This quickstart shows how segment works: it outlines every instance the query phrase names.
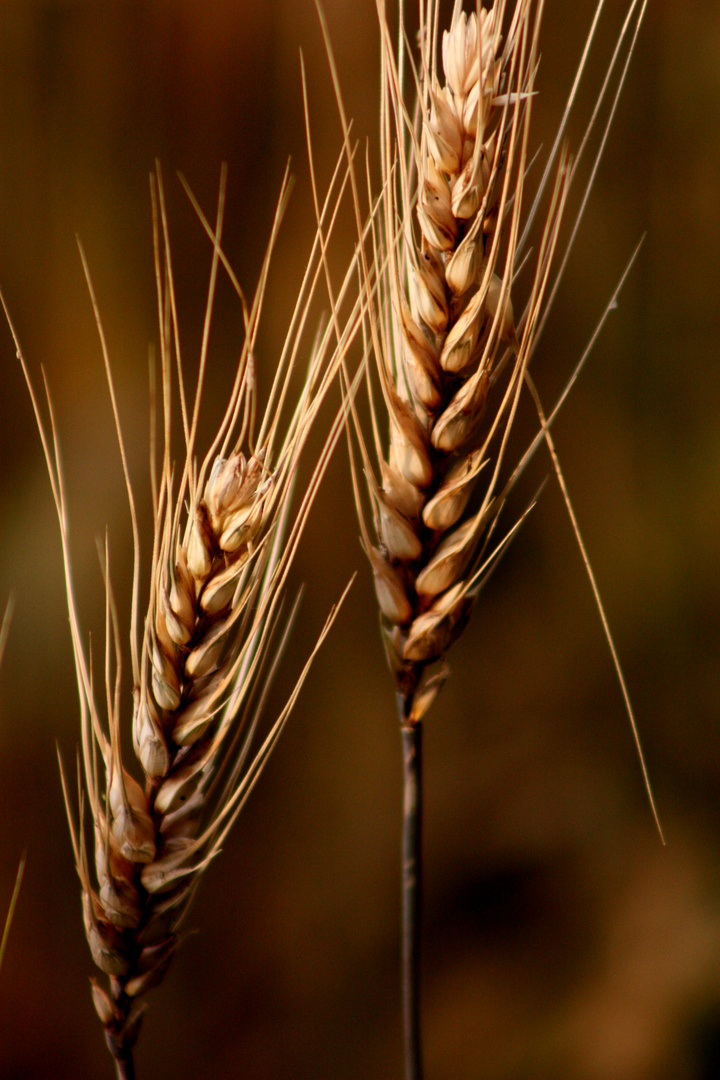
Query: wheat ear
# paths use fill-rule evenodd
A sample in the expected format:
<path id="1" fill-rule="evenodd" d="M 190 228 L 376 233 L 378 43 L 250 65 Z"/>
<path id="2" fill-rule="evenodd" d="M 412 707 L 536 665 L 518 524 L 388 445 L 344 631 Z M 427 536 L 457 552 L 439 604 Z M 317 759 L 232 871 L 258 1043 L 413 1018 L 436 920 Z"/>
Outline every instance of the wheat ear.
<path id="1" fill-rule="evenodd" d="M 386 450 L 381 431 L 385 424 L 371 392 L 371 437 L 366 438 L 353 412 L 372 509 L 372 526 L 366 518 L 358 471 L 351 457 L 362 538 L 373 572 L 387 658 L 395 683 L 404 754 L 403 928 L 406 1077 L 415 1080 L 422 1076 L 419 1006 L 419 932 L 421 884 L 421 722 L 449 674 L 444 655 L 466 624 L 479 591 L 520 523 L 495 540 L 500 512 L 536 441 L 516 468 L 506 468 L 508 442 L 531 359 L 566 262 L 550 277 L 574 166 L 562 143 L 562 136 L 602 7 L 600 0 L 556 142 L 529 213 L 523 206 L 543 0 L 497 0 L 466 13 L 455 0 L 449 29 L 439 34 L 440 7 L 437 0 L 420 0 L 419 55 L 409 48 L 401 20 L 397 50 L 390 37 L 385 0 L 377 0 L 382 46 L 381 152 L 382 184 L 373 234 L 373 258 L 363 263 L 368 301 L 367 346 L 374 354 L 390 434 Z M 633 15 L 636 33 L 645 7 L 633 0 L 581 148 L 583 153 Z M 510 294 L 521 271 L 532 275 L 525 305 L 516 319 Z M 526 250 L 530 225 L 548 192 L 540 240 L 535 254 Z M 538 401 L 542 435 L 549 441 L 548 428 Z M 593 181 L 607 129 L 585 195 Z"/>
<path id="2" fill-rule="evenodd" d="M 102 721 L 88 660 L 82 645 L 72 586 L 65 497 L 55 442 L 52 449 L 33 394 L 60 523 L 81 707 L 82 769 L 80 820 L 76 823 L 63 770 L 63 781 L 77 869 L 81 881 L 86 934 L 95 963 L 110 978 L 107 990 L 93 979 L 93 997 L 120 1079 L 134 1076 L 133 1048 L 142 1018 L 144 994 L 161 981 L 177 946 L 180 925 L 203 872 L 219 850 L 277 740 L 314 657 L 338 610 L 332 611 L 285 706 L 258 747 L 253 748 L 264 699 L 293 616 L 282 607 L 285 582 L 317 489 L 345 420 L 342 410 L 336 417 L 305 489 L 291 510 L 300 457 L 314 421 L 359 322 L 360 300 L 356 302 L 343 329 L 319 332 L 294 405 L 290 396 L 310 300 L 315 292 L 344 180 L 338 169 L 320 217 L 319 230 L 264 415 L 258 419 L 254 350 L 270 256 L 288 191 L 286 176 L 258 292 L 247 305 L 221 247 L 225 183 L 223 174 L 216 222 L 212 226 L 194 203 L 214 248 L 197 389 L 190 402 L 182 376 L 168 229 L 159 169 L 152 183 L 160 334 L 164 443 L 158 478 L 153 470 L 154 528 L 149 605 L 141 622 L 139 607 L 139 546 L 135 511 L 108 357 L 89 274 L 88 283 L 98 322 L 128 490 L 136 547 L 132 608 L 131 659 L 133 686 L 132 743 L 140 770 L 139 781 L 123 761 L 123 709 L 120 699 L 121 655 L 106 543 L 102 558 L 106 587 L 107 644 L 105 663 L 107 722 Z M 215 284 L 223 263 L 237 288 L 244 311 L 245 338 L 231 396 L 217 435 L 199 468 L 195 458 L 195 441 Z M 177 472 L 170 457 L 174 367 L 185 443 L 185 461 Z M 89 806 L 93 829 L 91 856 L 82 823 L 84 805 Z M 343 298 L 353 277 L 348 276 L 339 300 Z"/>
<path id="3" fill-rule="evenodd" d="M 516 269 L 541 10 L 521 0 L 505 28 L 503 2 L 467 15 L 456 6 L 451 26 L 442 36 L 442 73 L 436 58 L 437 10 L 433 1 L 422 5 L 420 66 L 415 70 L 417 121 L 411 121 L 404 100 L 401 65 L 391 48 L 383 4 L 379 5 L 383 43 L 384 92 L 382 233 L 377 239 L 378 258 L 387 268 L 379 283 L 380 310 L 371 330 L 383 398 L 390 421 L 389 450 L 384 454 L 375 421 L 374 429 L 381 474 L 376 478 L 363 442 L 377 541 L 363 524 L 363 538 L 373 571 L 389 663 L 395 679 L 402 724 L 413 726 L 422 719 L 448 672 L 444 666 L 429 674 L 464 627 L 477 592 L 503 546 L 489 543 L 504 498 L 499 482 L 508 438 L 536 332 L 566 194 L 567 160 L 562 160 L 538 255 L 528 311 L 516 330 L 510 294 Z M 479 504 L 462 520 L 481 474 L 486 479 Z M 492 393 L 492 414 L 486 411 Z"/>
<path id="4" fill-rule="evenodd" d="M 403 996 L 406 1079 L 421 1080 L 423 1073 L 420 1009 L 420 935 L 422 888 L 422 719 L 448 675 L 444 654 L 465 626 L 478 591 L 513 532 L 493 547 L 492 534 L 504 501 L 499 476 L 536 332 L 566 194 L 567 162 L 563 156 L 537 258 L 528 309 L 520 327 L 515 326 L 510 293 L 516 269 L 541 8 L 520 0 L 506 28 L 503 0 L 468 14 L 455 5 L 450 28 L 442 36 L 442 72 L 437 63 L 438 5 L 432 0 L 420 4 L 419 61 L 412 63 L 402 38 L 397 56 L 390 41 L 384 1 L 378 0 L 382 45 L 382 191 L 374 254 L 375 278 L 366 277 L 368 295 L 378 300 L 368 328 L 389 423 L 389 449 L 384 453 L 375 407 L 372 427 L 380 474 L 376 476 L 362 432 L 357 428 L 373 511 L 375 540 L 364 518 L 358 480 L 353 466 L 363 542 L 372 567 L 387 657 L 395 682 L 404 760 L 403 845 Z M 416 98 L 414 117 L 405 101 L 404 71 L 411 62 Z M 486 477 L 482 495 L 468 515 L 466 511 L 480 476 Z M 490 391 L 495 399 L 491 416 L 485 417 Z"/>

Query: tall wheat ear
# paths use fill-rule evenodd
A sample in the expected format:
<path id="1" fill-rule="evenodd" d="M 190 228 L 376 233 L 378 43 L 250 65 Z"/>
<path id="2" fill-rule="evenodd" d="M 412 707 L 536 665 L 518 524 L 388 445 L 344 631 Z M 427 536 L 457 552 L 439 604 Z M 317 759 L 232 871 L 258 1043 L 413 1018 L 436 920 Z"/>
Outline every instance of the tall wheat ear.
<path id="1" fill-rule="evenodd" d="M 80 813 L 74 815 L 64 772 L 63 784 L 82 896 L 85 928 L 93 959 L 110 980 L 107 989 L 92 979 L 92 995 L 120 1079 L 134 1076 L 133 1047 L 138 1036 L 146 992 L 161 981 L 178 944 L 180 926 L 202 874 L 219 851 L 279 737 L 312 662 L 338 610 L 333 609 L 283 710 L 260 741 L 258 728 L 266 694 L 294 614 L 283 609 L 283 588 L 315 495 L 345 420 L 345 406 L 337 413 L 304 491 L 294 493 L 299 461 L 311 429 L 361 318 L 361 301 L 349 294 L 350 272 L 336 301 L 333 325 L 317 332 L 305 372 L 298 372 L 300 349 L 346 178 L 339 166 L 319 215 L 317 235 L 262 419 L 257 416 L 255 345 L 271 255 L 290 186 L 285 176 L 257 293 L 248 306 L 221 246 L 225 183 L 223 172 L 216 222 L 211 227 L 194 199 L 193 204 L 214 247 L 197 386 L 190 400 L 183 379 L 167 220 L 160 171 L 151 178 L 162 379 L 163 448 L 158 472 L 152 462 L 154 524 L 149 601 L 144 617 L 139 602 L 140 545 L 136 513 L 107 350 L 84 255 L 83 261 L 97 321 L 127 487 L 136 549 L 131 614 L 132 715 L 120 699 L 121 659 L 116 603 L 110 583 L 107 543 L 101 556 L 106 594 L 105 723 L 82 641 L 72 583 L 66 503 L 51 405 L 49 436 L 19 348 L 43 443 L 61 530 L 69 612 L 81 706 Z M 244 312 L 244 342 L 225 416 L 201 464 L 197 464 L 195 444 L 216 282 L 222 263 L 234 284 Z M 171 409 L 178 399 L 186 453 L 179 469 L 171 461 Z M 136 762 L 132 767 L 123 758 L 123 728 L 130 720 Z M 84 806 L 89 807 L 93 836 L 89 843 L 83 822 Z M 347 297 L 348 318 L 341 329 L 336 312 Z"/>
<path id="2" fill-rule="evenodd" d="M 528 369 L 563 272 L 606 140 L 645 7 L 643 0 L 631 0 L 577 157 L 572 160 L 562 140 L 604 4 L 599 1 L 566 108 L 530 209 L 525 206 L 533 99 L 537 92 L 542 0 L 495 0 L 467 11 L 455 0 L 449 27 L 440 34 L 440 0 L 419 0 L 418 49 L 410 45 L 401 1 L 397 49 L 391 37 L 385 0 L 377 0 L 381 40 L 381 185 L 375 205 L 372 251 L 363 263 L 368 309 L 365 331 L 382 397 L 382 410 L 368 375 L 371 420 L 369 436 L 353 412 L 371 510 L 368 515 L 355 460 L 351 457 L 362 539 L 373 573 L 386 654 L 395 685 L 405 760 L 404 847 L 404 979 L 407 1078 L 416 1080 L 422 1073 L 419 1025 L 418 935 L 421 869 L 421 723 L 447 677 L 446 653 L 465 627 L 480 590 L 524 518 L 502 531 L 497 526 L 509 493 L 541 441 L 547 443 L 572 516 L 549 426 L 566 394 L 546 419 Z M 510 435 L 526 386 L 537 406 L 541 431 L 521 459 L 509 459 Z M 568 195 L 580 159 L 589 145 L 595 148 L 587 185 L 558 268 L 556 257 Z M 542 228 L 534 251 L 529 248 L 530 227 L 542 207 Z M 635 725 L 617 657 L 612 651 L 634 731 Z M 612 648 L 591 569 L 585 561 Z M 513 294 L 522 290 L 522 310 L 514 309 Z"/>

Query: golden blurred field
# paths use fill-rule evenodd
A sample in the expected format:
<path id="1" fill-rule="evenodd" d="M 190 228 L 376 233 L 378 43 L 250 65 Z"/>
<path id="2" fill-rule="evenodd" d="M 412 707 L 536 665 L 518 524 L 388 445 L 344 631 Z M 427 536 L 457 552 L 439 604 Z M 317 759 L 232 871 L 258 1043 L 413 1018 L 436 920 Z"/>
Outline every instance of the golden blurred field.
<path id="1" fill-rule="evenodd" d="M 619 691 L 570 524 L 553 476 L 450 656 L 454 674 L 426 723 L 425 1021 L 429 1080 L 710 1080 L 720 1073 L 720 258 L 720 9 L 715 0 L 651 0 L 615 126 L 535 367 L 541 392 L 552 403 L 588 340 L 639 238 L 642 252 L 555 430 L 558 449 L 626 671 L 667 841 L 663 849 L 653 824 Z M 107 335 L 148 545 L 148 349 L 157 339 L 148 175 L 158 157 L 165 177 L 185 356 L 191 369 L 200 341 L 211 250 L 175 174 L 182 171 L 205 209 L 212 213 L 222 161 L 230 167 L 224 246 L 247 292 L 254 290 L 287 157 L 297 180 L 274 262 L 258 356 L 261 373 L 272 370 L 313 233 L 298 50 L 306 56 L 318 173 L 327 181 L 340 147 L 340 131 L 316 12 L 310 0 L 152 0 L 5 0 L 0 7 L 0 284 L 38 387 L 44 365 L 55 405 L 68 492 L 79 606 L 99 663 L 102 652 L 102 583 L 94 544 L 107 528 L 118 604 L 128 595 L 130 527 L 99 346 L 75 240 L 79 235 L 87 253 Z M 358 578 L 263 779 L 193 905 L 186 939 L 161 989 L 152 992 L 137 1055 L 138 1077 L 387 1080 L 402 1073 L 398 979 L 400 750 L 369 573 L 359 544 L 344 447 L 340 447 L 312 517 L 294 577 L 306 594 L 285 670 L 296 673 L 331 604 L 356 569 Z M 56 744 L 72 769 L 79 729 L 57 523 L 30 403 L 8 329 L 0 328 L 0 607 L 11 591 L 17 604 L 0 678 L 0 919 L 4 916 L 18 859 L 27 850 L 26 874 L 0 981 L 0 1077 L 16 1080 L 113 1075 L 87 985 L 93 968 L 85 940 L 56 759 Z M 374 3 L 327 0 L 325 5 L 355 135 L 376 139 L 379 45 Z M 547 0 L 534 138 L 548 148 L 592 14 L 595 0 Z M 217 302 L 207 414 L 210 427 L 222 404 L 240 347 L 241 314 L 226 282 Z M 626 2 L 610 0 L 588 85 L 598 80 Z M 521 510 L 552 466 L 541 453 L 516 500 Z M 353 242 L 349 215 L 340 249 Z"/>

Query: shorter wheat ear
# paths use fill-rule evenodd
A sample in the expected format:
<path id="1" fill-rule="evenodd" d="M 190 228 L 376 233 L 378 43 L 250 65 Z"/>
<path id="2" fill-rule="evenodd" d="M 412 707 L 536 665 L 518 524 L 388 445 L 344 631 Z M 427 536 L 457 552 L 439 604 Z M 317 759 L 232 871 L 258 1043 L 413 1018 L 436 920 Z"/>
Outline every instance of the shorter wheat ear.
<path id="1" fill-rule="evenodd" d="M 261 736 L 261 714 L 298 606 L 285 604 L 288 575 L 320 483 L 346 420 L 346 405 L 336 413 L 303 489 L 297 490 L 300 465 L 310 432 L 363 315 L 361 300 L 350 301 L 346 323 L 319 329 L 300 371 L 310 307 L 322 275 L 322 263 L 345 179 L 338 168 L 319 217 L 318 232 L 264 410 L 258 408 L 257 334 L 272 253 L 289 191 L 289 177 L 285 177 L 256 295 L 248 304 L 221 245 L 225 197 L 224 171 L 213 225 L 190 197 L 213 247 L 196 386 L 191 396 L 185 384 L 163 183 L 159 167 L 151 181 L 160 343 L 159 350 L 162 433 L 158 463 L 151 463 L 154 528 L 147 609 L 140 610 L 140 535 L 108 349 L 87 262 L 81 250 L 114 416 L 134 536 L 134 574 L 130 607 L 132 699 L 130 726 L 135 762 L 125 760 L 126 703 L 122 699 L 122 653 L 116 600 L 111 583 L 108 540 L 101 545 L 100 558 L 105 587 L 105 717 L 101 714 L 90 659 L 83 647 L 70 563 L 67 506 L 59 459 L 56 422 L 48 392 L 49 434 L 13 329 L 34 407 L 59 520 L 81 712 L 78 813 L 74 812 L 67 774 L 61 772 L 77 872 L 81 883 L 85 931 L 94 961 L 107 978 L 107 985 L 92 979 L 92 995 L 120 1080 L 133 1080 L 134 1052 L 148 992 L 162 980 L 178 945 L 182 925 L 202 874 L 216 855 L 268 760 L 344 597 L 334 606 L 278 716 Z M 227 408 L 205 457 L 198 463 L 196 441 L 216 285 L 223 268 L 236 288 L 243 315 L 244 338 Z M 178 468 L 173 464 L 171 413 L 178 402 L 185 454 Z M 354 279 L 351 267 L 336 299 L 343 304 Z"/>

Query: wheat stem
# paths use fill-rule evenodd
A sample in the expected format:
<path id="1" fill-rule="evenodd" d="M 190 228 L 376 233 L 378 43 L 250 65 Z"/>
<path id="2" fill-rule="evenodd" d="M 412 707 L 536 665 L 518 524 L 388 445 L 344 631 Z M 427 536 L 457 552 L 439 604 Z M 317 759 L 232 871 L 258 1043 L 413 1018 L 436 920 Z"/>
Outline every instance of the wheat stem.
<path id="1" fill-rule="evenodd" d="M 422 723 L 412 724 L 403 723 L 401 729 L 403 760 L 402 891 L 403 895 L 402 918 L 402 968 L 405 1060 L 406 1080 L 423 1080 L 420 996 L 421 984 L 422 853 Z"/>
<path id="2" fill-rule="evenodd" d="M 127 1056 L 115 1059 L 117 1080 L 135 1080 L 134 1060 L 131 1051 Z"/>
<path id="3" fill-rule="evenodd" d="M 112 1036 L 106 1030 L 106 1042 L 114 1060 L 117 1080 L 135 1080 L 135 1071 L 133 1050 L 130 1047 L 118 1046 L 114 1041 Z"/>

